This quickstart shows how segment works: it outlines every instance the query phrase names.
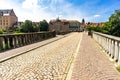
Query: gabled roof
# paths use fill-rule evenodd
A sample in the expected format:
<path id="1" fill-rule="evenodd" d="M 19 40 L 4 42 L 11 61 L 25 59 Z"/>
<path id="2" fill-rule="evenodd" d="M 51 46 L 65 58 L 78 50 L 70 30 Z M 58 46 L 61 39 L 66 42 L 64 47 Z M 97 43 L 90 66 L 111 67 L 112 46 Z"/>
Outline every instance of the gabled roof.
<path id="1" fill-rule="evenodd" d="M 71 23 L 81 23 L 77 20 L 68 20 L 70 24 Z"/>
<path id="2" fill-rule="evenodd" d="M 3 14 L 7 13 L 11 13 L 13 9 L 8 9 L 4 10 L 0 10 L 0 12 L 4 13 Z"/>
<path id="3" fill-rule="evenodd" d="M 13 12 L 14 13 L 13 9 L 7 9 L 1 10 L 0 8 L 0 13 L 3 15 L 9 15 Z M 15 14 L 15 16 L 16 16 L 16 15 Z"/>

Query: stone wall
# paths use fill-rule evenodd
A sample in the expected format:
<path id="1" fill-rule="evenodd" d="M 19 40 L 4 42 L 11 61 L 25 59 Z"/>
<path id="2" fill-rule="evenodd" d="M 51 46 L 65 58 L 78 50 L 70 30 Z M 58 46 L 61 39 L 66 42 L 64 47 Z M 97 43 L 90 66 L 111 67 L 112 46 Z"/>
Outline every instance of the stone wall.
<path id="1" fill-rule="evenodd" d="M 56 32 L 54 31 L 52 32 L 46 32 L 32 33 L 17 34 L 6 34 L 0 35 L 0 51 L 1 51 L 5 50 L 19 47 L 31 44 L 35 42 L 41 41 L 47 39 L 47 38 L 51 38 L 56 36 Z"/>

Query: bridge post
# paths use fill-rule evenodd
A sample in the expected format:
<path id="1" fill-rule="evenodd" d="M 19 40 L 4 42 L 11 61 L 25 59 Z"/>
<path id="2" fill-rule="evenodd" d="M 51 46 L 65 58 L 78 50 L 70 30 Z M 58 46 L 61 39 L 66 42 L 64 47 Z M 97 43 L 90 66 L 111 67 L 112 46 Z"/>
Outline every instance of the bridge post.
<path id="1" fill-rule="evenodd" d="M 108 53 L 110 56 L 110 51 L 111 41 L 108 37 Z"/>
<path id="2" fill-rule="evenodd" d="M 14 45 L 13 36 L 9 36 L 9 44 L 10 48 L 14 48 Z"/>
<path id="3" fill-rule="evenodd" d="M 109 38 L 105 38 L 107 39 L 106 42 L 107 40 L 106 51 L 108 54 L 109 50 Z"/>
<path id="4" fill-rule="evenodd" d="M 112 44 L 110 37 L 109 39 L 109 56 L 111 56 L 111 46 L 112 48 L 111 44 Z"/>
<path id="5" fill-rule="evenodd" d="M 22 46 L 22 42 L 21 37 L 22 39 L 21 35 L 19 35 L 17 36 L 18 42 L 18 47 L 21 47 Z"/>
<path id="6" fill-rule="evenodd" d="M 120 42 L 119 44 L 119 48 L 118 53 L 119 51 L 118 58 L 118 64 L 120 67 Z"/>
<path id="7" fill-rule="evenodd" d="M 114 56 L 114 52 L 115 42 L 112 38 L 112 44 L 111 51 L 112 49 L 111 53 L 111 57 L 113 60 Z"/>
<path id="8" fill-rule="evenodd" d="M 3 50 L 3 37 L 0 37 L 0 50 Z"/>
<path id="9" fill-rule="evenodd" d="M 117 63 L 118 59 L 119 51 L 118 52 L 119 46 L 119 42 L 117 41 L 115 41 L 115 52 L 114 59 Z"/>
<path id="10" fill-rule="evenodd" d="M 4 49 L 8 49 L 9 48 L 8 44 L 9 40 L 7 36 L 4 36 L 4 42 L 5 46 Z"/>
<path id="11" fill-rule="evenodd" d="M 14 35 L 13 39 L 14 37 L 14 48 L 18 47 L 17 46 L 17 42 L 16 35 Z"/>

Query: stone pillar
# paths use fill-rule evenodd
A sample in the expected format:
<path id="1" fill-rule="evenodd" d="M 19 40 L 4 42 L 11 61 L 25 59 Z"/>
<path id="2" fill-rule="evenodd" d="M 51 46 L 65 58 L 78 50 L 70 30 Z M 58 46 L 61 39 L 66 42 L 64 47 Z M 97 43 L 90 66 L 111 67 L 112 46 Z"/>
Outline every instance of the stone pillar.
<path id="1" fill-rule="evenodd" d="M 27 45 L 28 44 L 27 39 L 27 35 L 25 33 L 25 44 Z"/>
<path id="2" fill-rule="evenodd" d="M 112 51 L 111 58 L 113 58 L 114 60 L 115 48 L 115 40 L 112 40 Z"/>
<path id="3" fill-rule="evenodd" d="M 21 47 L 22 46 L 21 35 L 18 35 L 17 39 L 18 37 L 18 47 Z"/>
<path id="4" fill-rule="evenodd" d="M 28 34 L 28 40 L 30 45 L 31 43 L 31 36 L 30 38 L 31 34 Z"/>
<path id="5" fill-rule="evenodd" d="M 99 38 L 99 45 L 101 41 L 101 39 L 99 35 L 98 34 Z"/>
<path id="6" fill-rule="evenodd" d="M 120 67 L 120 42 L 119 44 L 118 53 L 119 51 L 118 58 L 118 64 Z"/>
<path id="7" fill-rule="evenodd" d="M 32 36 L 32 43 L 34 43 L 34 34 L 32 34 L 31 38 Z"/>
<path id="8" fill-rule="evenodd" d="M 119 51 L 118 52 L 119 48 L 119 42 L 117 41 L 115 41 L 115 51 L 114 60 L 117 62 L 118 61 Z"/>
<path id="9" fill-rule="evenodd" d="M 9 36 L 9 42 L 10 48 L 13 48 L 14 47 L 13 40 L 13 36 Z"/>
<path id="10" fill-rule="evenodd" d="M 0 50 L 3 50 L 3 37 L 0 37 Z"/>
<path id="11" fill-rule="evenodd" d="M 33 42 L 35 42 L 36 38 L 34 33 L 33 36 Z"/>
<path id="12" fill-rule="evenodd" d="M 102 45 L 104 51 L 104 45 L 105 43 L 103 35 L 102 38 Z"/>
<path id="13" fill-rule="evenodd" d="M 29 45 L 30 43 L 30 37 L 28 33 L 27 35 L 27 41 Z"/>
<path id="14" fill-rule="evenodd" d="M 24 40 L 24 35 L 25 34 L 21 35 L 21 46 L 24 46 L 25 45 Z"/>
<path id="15" fill-rule="evenodd" d="M 109 54 L 111 57 L 112 49 L 112 39 L 109 39 Z"/>
<path id="16" fill-rule="evenodd" d="M 106 47 L 106 51 L 108 54 L 109 46 L 109 38 L 106 38 L 106 45 L 107 43 Z"/>
<path id="17" fill-rule="evenodd" d="M 5 49 L 8 49 L 9 48 L 8 44 L 9 40 L 7 36 L 4 36 L 4 37 Z"/>
<path id="18" fill-rule="evenodd" d="M 108 37 L 108 51 L 107 51 L 109 55 L 110 49 L 110 39 Z"/>
<path id="19" fill-rule="evenodd" d="M 17 46 L 17 39 L 15 34 L 13 38 L 14 38 L 14 48 L 18 47 Z"/>

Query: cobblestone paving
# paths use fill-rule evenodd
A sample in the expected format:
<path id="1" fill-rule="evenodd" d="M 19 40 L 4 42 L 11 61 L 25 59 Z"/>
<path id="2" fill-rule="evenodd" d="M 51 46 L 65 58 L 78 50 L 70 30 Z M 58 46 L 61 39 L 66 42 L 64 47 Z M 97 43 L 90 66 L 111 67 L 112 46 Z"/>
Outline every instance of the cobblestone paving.
<path id="1" fill-rule="evenodd" d="M 98 48 L 93 40 L 85 34 L 83 34 L 83 37 L 81 43 L 79 52 L 76 58 L 74 66 L 71 80 L 120 80 L 120 73 L 116 70 L 114 65 L 109 60 L 106 56 L 105 53 L 101 52 L 99 48 Z"/>
<path id="2" fill-rule="evenodd" d="M 0 63 L 0 80 L 62 80 L 62 76 L 66 75 L 65 71 L 67 67 L 67 63 L 68 64 L 71 57 L 74 53 L 77 47 L 81 34 L 79 33 L 73 33 L 67 37 L 44 46 L 37 49 L 21 55 L 8 60 L 4 62 Z"/>

